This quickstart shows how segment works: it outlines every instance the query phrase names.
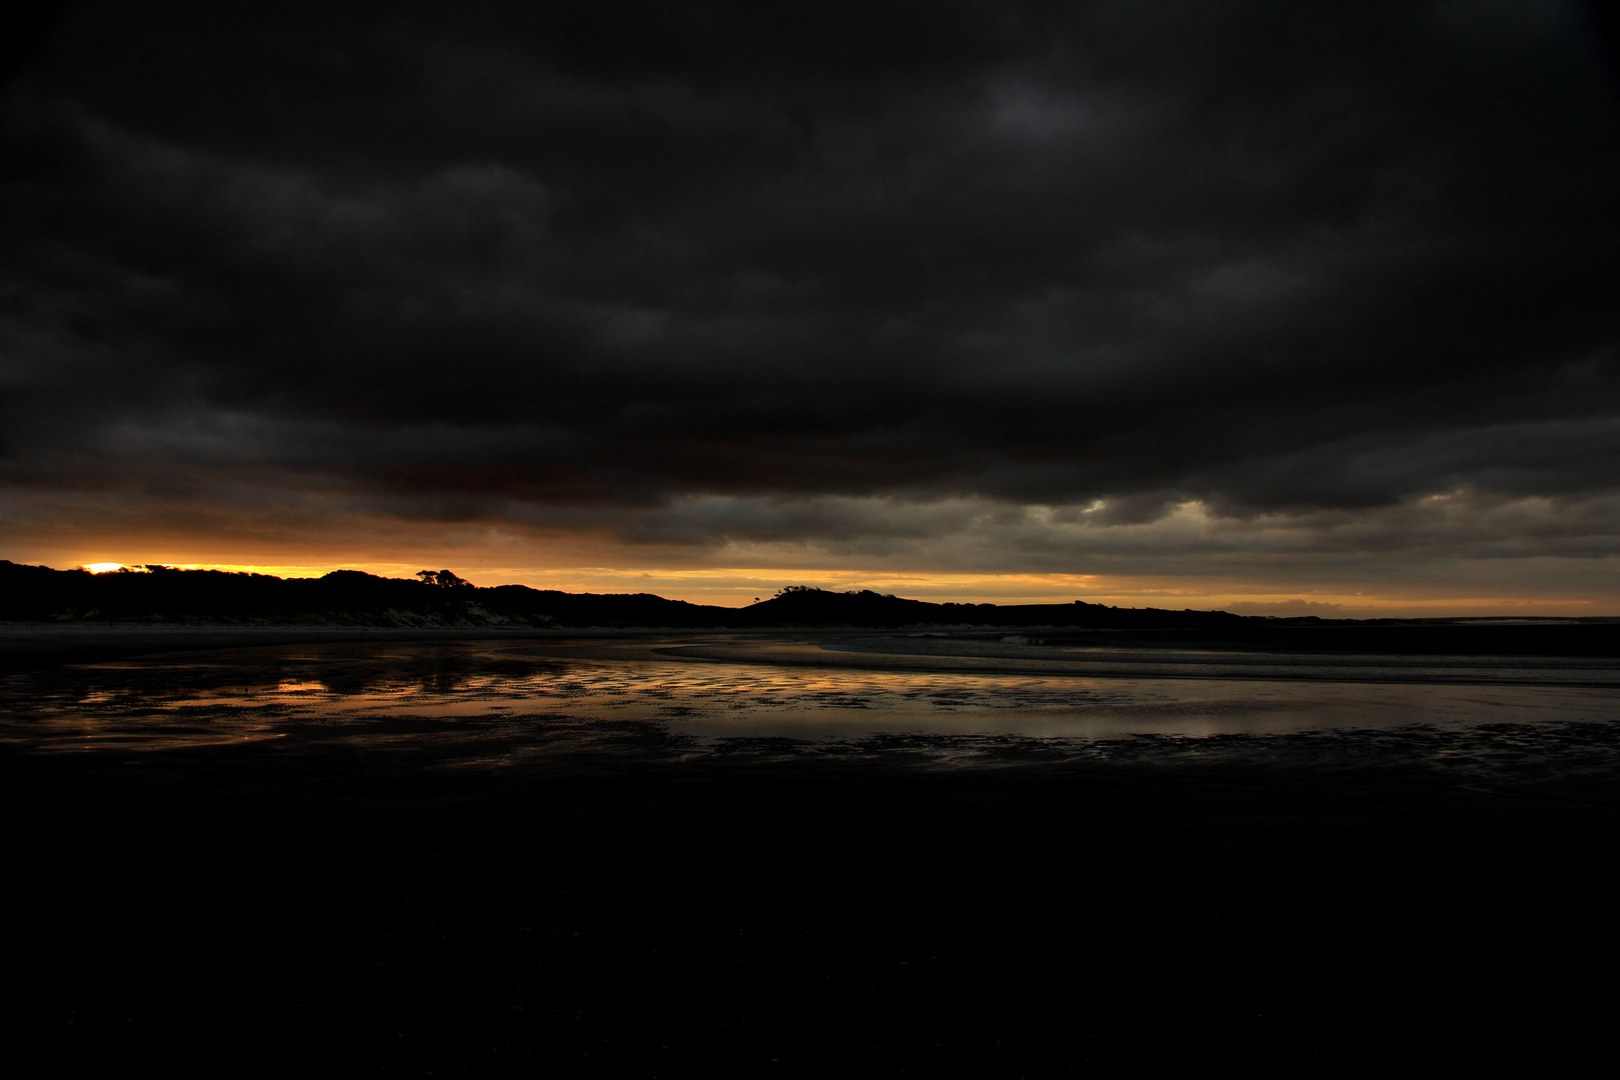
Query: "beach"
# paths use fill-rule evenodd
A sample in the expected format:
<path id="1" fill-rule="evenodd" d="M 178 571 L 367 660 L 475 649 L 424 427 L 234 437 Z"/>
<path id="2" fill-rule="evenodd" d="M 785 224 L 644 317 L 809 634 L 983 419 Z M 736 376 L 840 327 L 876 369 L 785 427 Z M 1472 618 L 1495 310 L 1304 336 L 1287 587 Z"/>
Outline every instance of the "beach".
<path id="1" fill-rule="evenodd" d="M 969 641 L 948 654 L 848 635 L 702 636 L 664 634 L 451 640 L 207 642 L 115 655 L 103 641 L 85 664 L 15 664 L 5 679 L 4 787 L 16 875 L 7 900 L 23 1003 L 11 1013 L 12 1045 L 46 1047 L 64 1067 L 147 1060 L 189 1073 L 248 1063 L 393 1075 L 694 1075 L 725 1067 L 755 1075 L 866 1076 L 965 1070 L 988 1076 L 1126 1075 L 1223 1062 L 1271 1072 L 1365 1068 L 1408 1075 L 1475 1063 L 1572 1061 L 1599 1044 L 1611 1000 L 1588 985 L 1616 956 L 1609 867 L 1615 850 L 1620 743 L 1606 662 L 1430 657 L 1375 680 L 1384 656 L 1328 677 L 1316 668 L 1280 679 L 1275 658 L 1137 654 L 1163 671 L 1094 671 L 1120 657 L 1001 655 L 1035 646 Z"/>

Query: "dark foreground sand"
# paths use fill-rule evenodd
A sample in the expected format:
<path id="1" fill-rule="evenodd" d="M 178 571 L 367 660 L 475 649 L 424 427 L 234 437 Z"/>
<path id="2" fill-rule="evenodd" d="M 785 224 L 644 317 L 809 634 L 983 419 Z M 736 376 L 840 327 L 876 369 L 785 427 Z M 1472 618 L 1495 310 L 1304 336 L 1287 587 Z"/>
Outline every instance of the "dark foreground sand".
<path id="1" fill-rule="evenodd" d="M 1612 876 L 1620 814 L 1612 770 L 1587 772 L 1578 782 L 1470 785 L 1359 740 L 1258 739 L 1203 758 L 1145 750 L 1104 759 L 1003 758 L 975 768 L 918 767 L 904 754 L 794 755 L 757 747 L 682 758 L 648 734 L 646 743 L 493 768 L 433 768 L 431 740 L 408 752 L 376 753 L 298 738 L 130 753 L 40 754 L 20 739 L 0 753 L 7 830 L 8 1052 L 17 1061 L 45 1051 L 55 1073 L 144 1065 L 167 1073 L 338 1072 L 367 1075 L 708 1075 L 726 1067 L 753 1076 L 1132 1075 L 1231 1063 L 1262 1072 L 1427 1075 L 1473 1066 L 1556 1068 L 1608 1048 L 1618 947 Z"/>

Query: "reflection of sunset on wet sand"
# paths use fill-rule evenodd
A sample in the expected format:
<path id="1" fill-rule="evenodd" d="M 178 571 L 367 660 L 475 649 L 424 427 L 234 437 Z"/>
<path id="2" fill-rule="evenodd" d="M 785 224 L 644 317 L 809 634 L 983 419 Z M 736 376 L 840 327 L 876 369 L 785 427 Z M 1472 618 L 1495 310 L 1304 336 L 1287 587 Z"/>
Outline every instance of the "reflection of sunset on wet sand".
<path id="1" fill-rule="evenodd" d="M 1432 741 L 1430 764 L 1477 774 L 1492 767 L 1494 740 L 1476 729 L 1508 726 L 1571 761 L 1570 732 L 1620 711 L 1620 666 L 1611 658 L 1505 663 L 1455 657 L 1313 657 L 1197 651 L 1060 650 L 984 641 L 826 635 L 816 639 L 705 635 L 612 640 L 270 647 L 78 667 L 69 674 L 14 676 L 9 736 L 37 750 L 161 750 L 281 737 L 376 750 L 432 743 L 438 765 L 514 763 L 558 754 L 609 753 L 620 744 L 678 759 L 766 744 L 783 754 L 863 756 L 901 750 L 915 761 L 960 767 L 1028 753 L 1050 760 L 1142 753 L 1147 745 L 1210 753 L 1225 739 L 1300 736 L 1376 740 L 1396 732 L 1414 747 Z"/>

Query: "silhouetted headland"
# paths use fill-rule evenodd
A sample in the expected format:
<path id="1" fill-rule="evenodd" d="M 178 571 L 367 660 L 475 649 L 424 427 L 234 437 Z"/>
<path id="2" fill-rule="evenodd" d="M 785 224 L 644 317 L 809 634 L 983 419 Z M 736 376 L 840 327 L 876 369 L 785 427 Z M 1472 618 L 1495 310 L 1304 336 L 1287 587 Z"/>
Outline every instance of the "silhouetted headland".
<path id="1" fill-rule="evenodd" d="M 697 604 L 646 594 L 577 594 L 512 585 L 476 587 L 447 570 L 421 572 L 415 579 L 387 578 L 349 569 L 306 580 L 251 573 L 151 566 L 139 571 L 100 573 L 0 562 L 0 619 L 10 627 L 0 639 L 0 666 L 33 665 L 182 649 L 349 639 L 489 637 L 645 631 L 895 631 L 1003 641 L 1034 647 L 1399 655 L 1583 657 L 1620 655 L 1620 619 L 1339 619 L 1246 616 L 1220 611 L 1123 608 L 1088 603 L 1009 605 L 925 602 L 867 591 L 836 592 L 795 585 L 742 609 Z"/>
<path id="2" fill-rule="evenodd" d="M 651 627 L 689 629 L 764 627 L 901 628 L 911 626 L 1093 626 L 1216 627 L 1242 624 L 1244 617 L 1223 612 L 1120 609 L 1087 603 L 1032 605 L 938 604 L 864 591 L 844 593 L 792 586 L 773 598 L 741 609 L 697 604 L 646 594 L 577 594 L 512 585 L 476 588 L 449 571 L 423 572 L 415 579 L 387 578 L 352 570 L 338 570 L 318 578 L 288 579 L 262 574 L 153 566 L 103 574 L 0 562 L 0 619 L 55 622 L 160 622 L 236 624 L 296 624 L 407 627 Z"/>
<path id="3" fill-rule="evenodd" d="M 415 579 L 388 578 L 352 570 L 338 570 L 317 578 L 284 578 L 263 574 L 160 566 L 98 574 L 81 569 L 61 570 L 0 560 L 0 619 L 20 622 L 209 625 L 292 625 L 415 628 L 653 628 L 686 629 L 807 628 L 900 629 L 938 627 L 981 628 L 1044 628 L 1097 631 L 1177 631 L 1176 645 L 1230 640 L 1233 631 L 1273 647 L 1295 639 L 1295 627 L 1319 627 L 1318 641 L 1338 649 L 1360 645 L 1358 630 L 1371 626 L 1421 628 L 1464 625 L 1506 631 L 1540 623 L 1544 627 L 1620 623 L 1612 619 L 1508 620 L 1459 619 L 1329 620 L 1314 616 L 1281 618 L 1189 609 L 1123 608 L 1079 601 L 1063 604 L 932 603 L 864 590 L 841 592 L 791 585 L 770 599 L 740 608 L 696 604 L 647 594 L 570 593 L 515 585 L 476 587 L 448 570 L 420 572 Z"/>

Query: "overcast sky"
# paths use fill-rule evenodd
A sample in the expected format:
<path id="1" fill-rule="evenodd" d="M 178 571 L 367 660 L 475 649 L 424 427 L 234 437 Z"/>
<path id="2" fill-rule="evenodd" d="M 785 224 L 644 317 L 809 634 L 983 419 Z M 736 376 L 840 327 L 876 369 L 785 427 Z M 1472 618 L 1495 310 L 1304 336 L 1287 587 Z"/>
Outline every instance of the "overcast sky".
<path id="1" fill-rule="evenodd" d="M 639 588 L 735 603 L 789 581 L 900 581 L 909 595 L 1150 598 L 1180 606 L 1316 602 L 1620 611 L 1620 80 L 1600 7 L 1556 2 L 1227 3 L 593 3 L 79 4 L 65 7 L 5 89 L 0 339 L 0 557 L 65 565 L 91 560 L 453 567 L 475 580 Z"/>

